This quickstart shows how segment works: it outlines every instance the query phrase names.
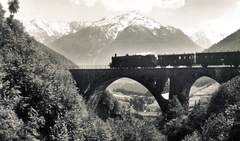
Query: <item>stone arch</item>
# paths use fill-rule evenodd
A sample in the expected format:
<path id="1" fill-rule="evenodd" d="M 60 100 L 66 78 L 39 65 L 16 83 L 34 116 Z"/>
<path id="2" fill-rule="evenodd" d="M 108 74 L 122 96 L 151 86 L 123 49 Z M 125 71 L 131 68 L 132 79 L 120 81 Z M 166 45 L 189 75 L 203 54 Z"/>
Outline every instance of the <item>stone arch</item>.
<path id="1" fill-rule="evenodd" d="M 178 73 L 170 78 L 170 93 L 169 98 L 172 99 L 175 94 L 181 103 L 185 110 L 188 111 L 189 105 L 189 96 L 190 90 L 194 82 L 200 78 L 204 76 L 211 78 L 219 82 L 219 79 L 217 79 L 222 77 L 218 77 L 218 76 L 215 70 L 211 71 L 207 70 L 194 70 L 188 69 L 190 70 L 183 71 Z"/>
<path id="2" fill-rule="evenodd" d="M 104 92 L 109 85 L 118 79 L 120 78 L 114 78 L 112 79 L 107 80 L 95 88 L 93 92 L 89 97 L 88 101 L 87 102 L 88 109 L 92 111 L 95 111 L 96 107 L 98 104 L 100 97 Z"/>
<path id="3" fill-rule="evenodd" d="M 205 89 L 211 86 L 212 83 L 213 85 L 216 81 L 218 83 L 215 85 L 219 87 L 220 84 L 217 80 L 207 76 L 202 76 L 195 80 L 190 88 L 189 93 L 189 106 L 193 106 L 194 103 L 200 99 L 201 98 L 197 98 L 194 100 L 190 101 L 191 97 L 191 90 L 194 91 L 192 92 L 194 96 L 194 92 L 196 94 L 197 93 L 200 91 L 204 90 Z M 202 83 L 198 81 L 202 79 L 206 79 L 205 80 L 206 81 L 204 82 L 209 81 L 209 85 L 205 85 L 201 84 Z M 192 89 L 194 88 L 193 85 L 197 82 L 199 82 L 198 87 L 200 87 L 195 89 L 198 89 L 195 91 L 193 90 Z M 211 94 L 215 92 L 213 91 L 209 91 Z M 203 81 L 205 81 L 203 80 L 201 80 Z M 208 90 L 210 90 L 209 88 Z M 199 90 L 199 91 L 196 91 L 198 90 Z M 190 103 L 191 102 L 193 103 Z"/>
<path id="4" fill-rule="evenodd" d="M 159 105 L 159 106 L 163 113 L 165 113 L 167 106 L 167 104 L 168 100 L 164 99 L 161 94 L 156 94 L 156 89 L 153 89 L 152 84 L 147 81 L 145 81 L 131 77 L 124 76 L 122 77 L 118 77 L 107 80 L 103 82 L 95 88 L 88 100 L 87 103 L 89 111 L 90 110 L 95 111 L 96 107 L 98 104 L 100 97 L 104 92 L 107 88 L 107 87 L 117 80 L 121 79 L 122 78 L 127 78 L 135 81 L 139 83 L 152 93 L 152 94 L 157 101 Z M 156 84 L 157 86 L 157 81 Z"/>

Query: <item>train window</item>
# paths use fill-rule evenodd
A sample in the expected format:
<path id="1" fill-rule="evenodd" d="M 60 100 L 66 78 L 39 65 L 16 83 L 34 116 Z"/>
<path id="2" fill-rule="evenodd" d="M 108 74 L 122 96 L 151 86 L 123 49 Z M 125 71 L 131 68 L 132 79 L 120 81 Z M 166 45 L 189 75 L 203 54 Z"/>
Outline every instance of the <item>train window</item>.
<path id="1" fill-rule="evenodd" d="M 179 56 L 179 59 L 181 59 L 181 56 Z"/>
<path id="2" fill-rule="evenodd" d="M 207 56 L 204 57 L 207 58 Z"/>
<path id="3" fill-rule="evenodd" d="M 186 56 L 184 56 L 184 59 L 186 59 Z"/>
<path id="4" fill-rule="evenodd" d="M 213 58 L 213 56 L 210 57 Z"/>
<path id="5" fill-rule="evenodd" d="M 191 59 L 191 56 L 189 56 L 189 59 Z"/>

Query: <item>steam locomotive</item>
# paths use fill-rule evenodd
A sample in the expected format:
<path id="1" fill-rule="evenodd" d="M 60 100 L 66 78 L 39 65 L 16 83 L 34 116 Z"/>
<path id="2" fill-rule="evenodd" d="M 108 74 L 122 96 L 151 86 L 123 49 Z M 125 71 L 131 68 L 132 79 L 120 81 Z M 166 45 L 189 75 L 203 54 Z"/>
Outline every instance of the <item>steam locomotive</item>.
<path id="1" fill-rule="evenodd" d="M 164 68 L 168 66 L 178 67 L 181 66 L 191 67 L 194 66 L 201 66 L 205 68 L 209 66 L 216 65 L 229 65 L 232 67 L 238 67 L 240 64 L 240 52 L 238 51 L 236 52 L 208 52 L 198 53 L 178 54 L 164 54 L 160 55 L 160 54 L 155 57 L 155 55 L 135 55 L 117 56 L 117 54 L 116 53 L 114 57 L 112 57 L 112 61 L 110 64 L 110 68 L 118 68 L 116 69 L 123 68 L 151 68 L 160 67 Z"/>

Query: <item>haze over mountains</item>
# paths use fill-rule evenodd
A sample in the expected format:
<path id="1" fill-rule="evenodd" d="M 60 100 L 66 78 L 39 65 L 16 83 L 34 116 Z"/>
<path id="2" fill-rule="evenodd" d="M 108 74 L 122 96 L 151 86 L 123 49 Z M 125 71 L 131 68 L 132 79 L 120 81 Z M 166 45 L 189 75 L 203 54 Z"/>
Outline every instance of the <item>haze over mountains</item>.
<path id="1" fill-rule="evenodd" d="M 200 30 L 188 37 L 188 36 L 179 29 L 169 26 L 165 26 L 135 11 L 129 13 L 117 16 L 111 19 L 104 18 L 95 22 L 51 22 L 32 20 L 33 21 L 23 22 L 27 32 L 29 33 L 39 41 L 47 45 L 51 48 L 68 58 L 78 65 L 108 65 L 111 59 L 114 54 L 122 55 L 131 54 L 129 55 L 149 53 L 153 54 L 176 53 L 199 52 L 203 50 L 203 48 L 207 48 L 223 39 L 225 35 L 205 30 Z"/>

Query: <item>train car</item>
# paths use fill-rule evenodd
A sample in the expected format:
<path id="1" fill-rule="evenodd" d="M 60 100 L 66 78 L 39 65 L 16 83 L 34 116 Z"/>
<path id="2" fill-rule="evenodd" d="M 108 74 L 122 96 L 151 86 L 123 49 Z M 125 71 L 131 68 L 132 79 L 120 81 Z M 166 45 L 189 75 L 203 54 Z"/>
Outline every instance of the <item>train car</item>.
<path id="1" fill-rule="evenodd" d="M 210 52 L 196 53 L 196 64 L 199 64 L 206 68 L 207 66 L 212 65 L 228 65 L 232 66 L 237 67 L 240 65 L 240 52 L 238 51 L 236 52 Z"/>
<path id="2" fill-rule="evenodd" d="M 117 56 L 116 53 L 114 57 L 112 57 L 112 62 L 110 63 L 110 67 L 113 68 L 145 68 L 156 67 L 157 65 L 157 58 L 153 55 L 135 55 Z"/>
<path id="3" fill-rule="evenodd" d="M 186 66 L 191 67 L 193 65 L 194 61 L 194 54 L 192 53 L 188 53 L 190 54 L 178 54 L 158 55 L 158 65 L 162 67 L 171 66 L 177 67 L 178 66 Z"/>

